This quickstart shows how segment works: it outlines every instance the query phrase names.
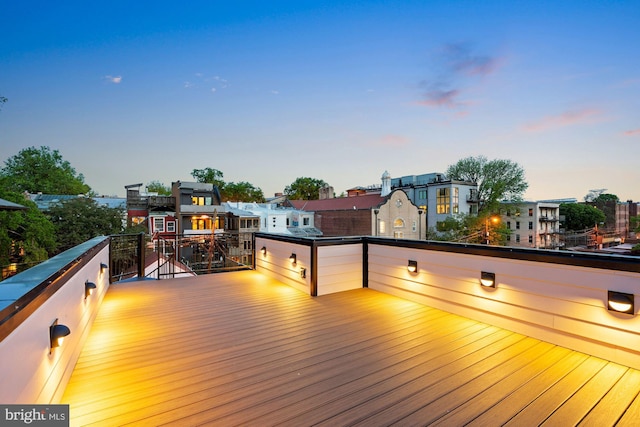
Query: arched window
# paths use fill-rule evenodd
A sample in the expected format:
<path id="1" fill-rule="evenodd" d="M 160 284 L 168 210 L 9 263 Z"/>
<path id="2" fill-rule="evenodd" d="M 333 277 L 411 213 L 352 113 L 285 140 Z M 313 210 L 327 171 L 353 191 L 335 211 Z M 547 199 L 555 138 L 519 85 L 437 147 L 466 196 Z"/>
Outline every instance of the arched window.
<path id="1" fill-rule="evenodd" d="M 405 224 L 403 220 L 404 219 L 399 218 L 394 221 L 394 228 L 404 228 Z"/>

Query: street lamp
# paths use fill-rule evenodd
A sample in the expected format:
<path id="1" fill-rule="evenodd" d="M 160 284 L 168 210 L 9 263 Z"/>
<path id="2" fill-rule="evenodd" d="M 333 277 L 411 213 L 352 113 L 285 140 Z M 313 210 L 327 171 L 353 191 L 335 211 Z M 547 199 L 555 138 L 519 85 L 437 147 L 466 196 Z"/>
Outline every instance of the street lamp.
<path id="1" fill-rule="evenodd" d="M 485 219 L 485 232 L 486 244 L 489 245 L 490 243 L 489 220 L 491 223 L 496 224 L 500 221 L 500 217 L 493 215 L 495 216 L 487 217 Z"/>

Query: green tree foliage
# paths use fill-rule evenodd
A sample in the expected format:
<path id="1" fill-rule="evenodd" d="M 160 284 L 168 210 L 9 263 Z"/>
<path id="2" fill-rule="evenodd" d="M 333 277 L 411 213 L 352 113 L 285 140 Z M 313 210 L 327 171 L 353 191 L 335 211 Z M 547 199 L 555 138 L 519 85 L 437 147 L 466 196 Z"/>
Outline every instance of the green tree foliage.
<path id="1" fill-rule="evenodd" d="M 605 217 L 605 227 L 611 228 L 615 228 L 616 220 L 616 206 L 619 202 L 619 199 L 617 195 L 602 192 L 592 199 L 589 203 L 596 208 L 604 213 Z"/>
<path id="2" fill-rule="evenodd" d="M 31 147 L 22 150 L 16 155 L 6 160 L 5 165 L 0 171 L 0 182 L 5 189 L 19 193 L 27 192 L 32 193 L 40 192 L 50 194 L 70 195 L 87 194 L 91 189 L 84 181 L 83 174 L 78 174 L 68 161 L 64 160 L 58 150 L 52 150 L 48 147 L 44 146 L 39 148 Z"/>
<path id="3" fill-rule="evenodd" d="M 0 211 L 0 266 L 4 268 L 13 262 L 18 264 L 17 272 L 23 271 L 31 266 L 47 259 L 56 252 L 56 237 L 53 225 L 37 207 L 35 203 L 25 199 L 22 194 L 8 192 L 0 188 L 0 198 L 25 206 L 28 210 L 10 211 Z"/>
<path id="4" fill-rule="evenodd" d="M 560 215 L 565 217 L 562 223 L 563 228 L 568 231 L 578 231 L 591 228 L 605 220 L 605 214 L 601 211 L 593 206 L 587 204 L 577 203 L 562 203 L 560 206 Z"/>
<path id="5" fill-rule="evenodd" d="M 219 170 L 208 167 L 203 169 L 194 169 L 191 173 L 192 177 L 199 183 L 209 183 L 213 184 L 218 187 L 219 191 L 221 191 L 224 189 L 225 183 L 223 179 L 223 173 Z"/>
<path id="6" fill-rule="evenodd" d="M 243 181 L 236 183 L 232 182 L 226 183 L 223 178 L 223 173 L 219 170 L 208 167 L 203 169 L 194 169 L 191 174 L 197 182 L 206 183 L 211 183 L 217 187 L 221 197 L 221 201 L 262 202 L 265 200 L 262 190 L 252 184 Z"/>
<path id="7" fill-rule="evenodd" d="M 432 240 L 460 242 L 482 244 L 486 244 L 488 239 L 490 245 L 504 245 L 510 232 L 506 225 L 500 221 L 499 216 L 495 215 L 487 216 L 480 216 L 461 214 L 447 218 L 428 230 L 427 239 Z"/>
<path id="8" fill-rule="evenodd" d="M 222 194 L 222 198 L 226 201 L 243 202 L 254 202 L 261 203 L 265 201 L 263 193 L 261 189 L 256 187 L 245 181 L 236 183 L 232 182 L 225 184 Z"/>
<path id="9" fill-rule="evenodd" d="M 319 199 L 319 192 L 322 187 L 328 186 L 326 182 L 320 179 L 316 179 L 307 177 L 299 177 L 291 184 L 285 188 L 284 193 L 289 199 L 296 200 L 315 200 Z"/>
<path id="10" fill-rule="evenodd" d="M 161 196 L 170 196 L 171 194 L 171 188 L 156 180 L 155 180 L 148 183 L 146 188 L 148 192 L 152 193 L 156 193 Z"/>
<path id="11" fill-rule="evenodd" d="M 59 250 L 64 251 L 97 236 L 103 235 L 120 234 L 123 229 L 123 210 L 119 208 L 111 208 L 100 205 L 91 198 L 79 197 L 62 202 L 62 203 L 50 208 L 47 214 L 54 226 L 58 237 Z"/>
<path id="12" fill-rule="evenodd" d="M 483 156 L 477 157 L 468 157 L 460 160 L 447 168 L 446 175 L 450 179 L 477 183 L 478 187 L 479 207 L 480 214 L 490 212 L 497 212 L 501 200 L 519 201 L 528 187 L 525 177 L 524 169 L 518 164 L 512 161 L 500 159 L 490 160 Z"/>

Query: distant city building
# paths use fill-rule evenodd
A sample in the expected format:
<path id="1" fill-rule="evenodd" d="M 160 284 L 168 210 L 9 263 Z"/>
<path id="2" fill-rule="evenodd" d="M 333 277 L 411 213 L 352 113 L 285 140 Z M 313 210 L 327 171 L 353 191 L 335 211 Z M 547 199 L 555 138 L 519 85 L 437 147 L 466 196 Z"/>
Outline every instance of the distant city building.
<path id="1" fill-rule="evenodd" d="M 510 233 L 507 237 L 507 246 L 547 249 L 557 249 L 561 247 L 562 243 L 560 237 L 560 225 L 559 203 L 536 201 L 523 201 L 525 202 L 507 203 L 503 203 L 501 209 L 501 219 Z"/>
<path id="2" fill-rule="evenodd" d="M 406 193 L 409 200 L 425 213 L 427 229 L 439 230 L 438 226 L 448 218 L 461 214 L 477 215 L 479 202 L 476 183 L 462 181 L 450 180 L 442 173 L 430 173 L 419 175 L 408 175 L 393 179 L 387 170 L 381 176 L 382 186 L 356 187 L 347 191 L 349 196 L 372 194 L 388 195 L 392 190 L 401 189 Z"/>
<path id="3" fill-rule="evenodd" d="M 350 191 L 351 196 L 339 198 L 320 200 L 294 200 L 288 201 L 292 206 L 303 211 L 314 212 L 315 224 L 322 232 L 324 236 L 332 237 L 343 236 L 367 235 L 411 239 L 423 239 L 426 234 L 425 216 L 422 210 L 408 199 L 407 194 L 402 190 L 395 190 L 383 197 L 380 193 L 373 193 Z"/>
<path id="4" fill-rule="evenodd" d="M 314 212 L 309 212 L 289 207 L 278 206 L 271 203 L 267 203 L 225 202 L 229 209 L 239 209 L 249 212 L 253 215 L 258 217 L 259 226 L 257 231 L 268 233 L 291 235 L 298 237 L 320 237 L 323 233 L 314 225 Z"/>

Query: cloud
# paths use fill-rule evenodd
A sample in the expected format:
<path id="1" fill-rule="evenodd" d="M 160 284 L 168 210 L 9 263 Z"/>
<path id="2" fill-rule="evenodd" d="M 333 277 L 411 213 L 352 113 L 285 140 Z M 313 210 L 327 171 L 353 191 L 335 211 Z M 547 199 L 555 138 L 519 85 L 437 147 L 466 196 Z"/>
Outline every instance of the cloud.
<path id="1" fill-rule="evenodd" d="M 204 88 L 210 87 L 210 92 L 214 93 L 221 89 L 225 89 L 230 87 L 228 80 L 216 75 L 208 77 L 204 74 L 199 72 L 194 74 L 194 80 L 189 80 L 184 82 L 183 86 L 185 89 L 200 88 L 200 90 L 207 90 Z"/>
<path id="2" fill-rule="evenodd" d="M 454 72 L 469 76 L 485 76 L 494 73 L 499 67 L 502 61 L 500 59 L 494 58 L 484 55 L 474 55 L 468 44 L 459 43 L 457 44 L 448 44 L 443 47 L 443 56 L 450 70 Z"/>
<path id="3" fill-rule="evenodd" d="M 596 109 L 586 108 L 586 109 L 567 111 L 557 115 L 547 116 L 539 120 L 524 125 L 523 129 L 528 132 L 539 132 L 558 128 L 580 124 L 586 124 L 596 122 L 601 116 L 601 111 Z"/>
<path id="4" fill-rule="evenodd" d="M 630 130 L 628 130 L 624 132 L 623 133 L 624 136 L 633 136 L 640 135 L 640 128 L 636 129 Z"/>
<path id="5" fill-rule="evenodd" d="M 432 86 L 423 93 L 424 100 L 417 102 L 421 105 L 436 107 L 454 107 L 461 104 L 457 99 L 460 94 L 460 90 L 456 89 L 445 88 L 440 85 L 430 85 L 427 83 L 423 83 L 424 86 Z"/>
<path id="6" fill-rule="evenodd" d="M 422 81 L 419 86 L 423 88 L 422 99 L 418 104 L 430 107 L 444 107 L 453 108 L 468 105 L 468 102 L 461 101 L 465 91 L 477 83 L 478 79 L 491 75 L 501 66 L 503 60 L 499 58 L 476 54 L 468 44 L 462 43 L 451 43 L 445 45 L 434 58 L 432 69 L 439 71 L 432 76 Z"/>
<path id="7" fill-rule="evenodd" d="M 280 92 L 277 90 L 271 90 L 270 93 L 274 95 L 278 95 Z"/>
<path id="8" fill-rule="evenodd" d="M 121 83 L 122 79 L 122 77 L 120 76 L 115 76 L 107 75 L 103 78 L 106 80 L 111 83 L 116 84 L 117 84 Z"/>

